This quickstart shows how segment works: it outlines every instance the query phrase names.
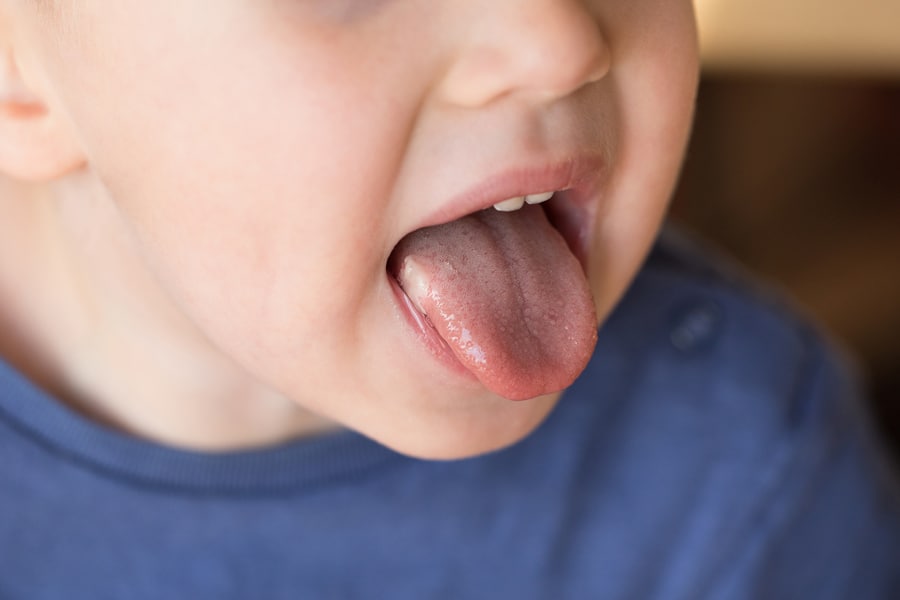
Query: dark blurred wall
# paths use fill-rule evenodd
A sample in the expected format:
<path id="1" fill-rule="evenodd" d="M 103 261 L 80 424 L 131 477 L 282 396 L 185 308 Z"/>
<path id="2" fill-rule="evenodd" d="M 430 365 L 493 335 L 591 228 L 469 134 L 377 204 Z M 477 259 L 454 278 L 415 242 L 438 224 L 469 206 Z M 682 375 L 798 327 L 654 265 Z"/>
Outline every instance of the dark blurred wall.
<path id="1" fill-rule="evenodd" d="M 701 86 L 695 130 L 682 181 L 673 206 L 673 217 L 720 245 L 759 274 L 782 285 L 808 311 L 846 343 L 861 360 L 870 386 L 876 418 L 900 457 L 900 81 L 744 75 L 706 77 Z"/>

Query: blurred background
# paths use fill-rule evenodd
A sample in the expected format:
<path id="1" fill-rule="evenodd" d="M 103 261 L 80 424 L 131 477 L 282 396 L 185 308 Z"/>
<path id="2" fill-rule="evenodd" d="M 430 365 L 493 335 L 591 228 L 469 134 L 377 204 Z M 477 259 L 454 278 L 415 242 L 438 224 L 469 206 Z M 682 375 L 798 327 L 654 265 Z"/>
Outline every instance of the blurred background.
<path id="1" fill-rule="evenodd" d="M 696 0 L 704 65 L 695 132 L 673 208 L 673 218 L 717 244 L 764 277 L 779 282 L 800 305 L 833 332 L 860 360 L 870 388 L 876 421 L 896 456 L 900 460 L 900 0 Z"/>

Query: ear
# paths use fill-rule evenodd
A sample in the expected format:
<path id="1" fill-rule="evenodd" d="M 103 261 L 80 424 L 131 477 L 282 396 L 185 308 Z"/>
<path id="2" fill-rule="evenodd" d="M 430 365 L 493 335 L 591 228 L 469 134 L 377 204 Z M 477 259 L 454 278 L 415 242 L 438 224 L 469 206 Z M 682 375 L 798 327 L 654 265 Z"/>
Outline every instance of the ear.
<path id="1" fill-rule="evenodd" d="M 13 178 L 33 182 L 45 181 L 59 178 L 85 164 L 84 156 L 65 119 L 48 105 L 45 98 L 28 84 L 22 76 L 13 48 L 0 27 L 0 171 Z"/>

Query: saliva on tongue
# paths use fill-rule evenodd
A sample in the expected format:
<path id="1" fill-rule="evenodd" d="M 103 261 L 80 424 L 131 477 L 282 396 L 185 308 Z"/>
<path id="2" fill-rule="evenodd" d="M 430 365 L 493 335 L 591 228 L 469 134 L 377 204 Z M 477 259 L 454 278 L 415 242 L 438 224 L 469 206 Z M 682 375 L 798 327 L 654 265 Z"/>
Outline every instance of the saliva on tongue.
<path id="1" fill-rule="evenodd" d="M 581 266 L 558 231 L 549 222 L 541 206 L 527 206 L 517 212 L 503 213 L 488 209 L 445 224 L 415 231 L 401 240 L 391 257 L 390 268 L 406 295 L 425 316 L 456 357 L 489 390 L 507 399 L 522 400 L 565 389 L 575 380 L 588 363 L 597 340 L 597 321 L 591 293 Z"/>

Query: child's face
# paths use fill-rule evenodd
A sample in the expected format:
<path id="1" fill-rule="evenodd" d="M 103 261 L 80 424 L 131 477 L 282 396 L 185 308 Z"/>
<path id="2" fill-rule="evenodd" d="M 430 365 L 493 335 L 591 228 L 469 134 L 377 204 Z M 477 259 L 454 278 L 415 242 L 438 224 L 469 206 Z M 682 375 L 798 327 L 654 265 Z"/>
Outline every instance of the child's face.
<path id="1" fill-rule="evenodd" d="M 122 217 L 121 227 L 136 239 L 141 267 L 153 276 L 199 332 L 258 380 L 309 408 L 405 452 L 428 456 L 461 456 L 509 444 L 535 427 L 557 401 L 558 393 L 519 403 L 499 397 L 433 353 L 410 322 L 387 269 L 390 254 L 405 235 L 426 225 L 438 224 L 515 195 L 558 187 L 568 166 L 591 172 L 578 188 L 584 224 L 567 229 L 568 237 L 581 236 L 596 307 L 601 320 L 621 295 L 652 242 L 675 180 L 689 127 L 696 79 L 696 54 L 691 6 L 685 0 L 138 0 L 79 0 L 35 52 L 58 105 L 69 118 L 89 164 Z M 483 192 L 474 200 L 460 197 L 474 188 Z M 563 193 L 549 204 L 575 201 Z"/>

